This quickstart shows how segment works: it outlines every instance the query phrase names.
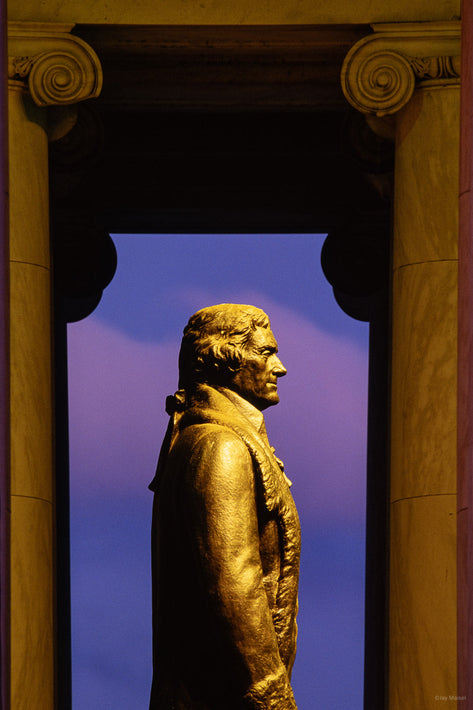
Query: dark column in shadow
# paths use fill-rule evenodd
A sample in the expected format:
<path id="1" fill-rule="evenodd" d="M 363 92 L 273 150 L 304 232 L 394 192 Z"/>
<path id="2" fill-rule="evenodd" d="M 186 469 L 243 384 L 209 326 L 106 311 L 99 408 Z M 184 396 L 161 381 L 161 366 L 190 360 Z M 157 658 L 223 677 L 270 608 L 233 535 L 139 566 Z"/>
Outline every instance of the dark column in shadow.
<path id="1" fill-rule="evenodd" d="M 56 705 L 61 710 L 69 710 L 72 705 L 71 666 L 71 595 L 70 572 L 70 504 L 68 394 L 67 323 L 80 320 L 91 314 L 100 301 L 103 290 L 113 278 L 117 263 L 115 246 L 107 232 L 86 222 L 71 219 L 53 225 L 53 252 L 55 299 L 55 325 L 54 329 L 55 345 L 55 457 L 56 479 L 56 547 L 57 589 L 57 676 Z"/>
<path id="2" fill-rule="evenodd" d="M 56 629 L 57 637 L 56 645 L 57 651 L 57 694 L 56 699 L 57 707 L 67 709 L 71 707 L 72 700 L 71 685 L 71 635 L 70 568 L 69 499 L 69 442 L 68 419 L 68 379 L 67 356 L 67 321 L 63 298 L 56 292 L 55 301 L 55 331 L 54 335 L 55 391 L 55 457 L 56 479 L 56 531 L 57 599 L 56 611 L 57 615 Z"/>
<path id="3" fill-rule="evenodd" d="M 378 295 L 372 307 L 370 322 L 370 344 L 369 367 L 367 468 L 366 517 L 365 656 L 364 703 L 365 710 L 379 710 L 387 706 L 388 644 L 388 625 L 389 521 L 389 421 L 389 386 L 390 338 L 388 293 L 387 289 Z"/>
<path id="4" fill-rule="evenodd" d="M 337 303 L 350 316 L 370 323 L 367 462 L 366 507 L 365 630 L 364 710 L 381 710 L 387 706 L 388 645 L 388 559 L 389 431 L 389 373 L 390 363 L 389 272 L 389 225 L 363 224 L 362 219 L 354 215 L 348 224 L 328 234 L 322 253 L 322 267 L 327 278 L 333 287 Z"/>

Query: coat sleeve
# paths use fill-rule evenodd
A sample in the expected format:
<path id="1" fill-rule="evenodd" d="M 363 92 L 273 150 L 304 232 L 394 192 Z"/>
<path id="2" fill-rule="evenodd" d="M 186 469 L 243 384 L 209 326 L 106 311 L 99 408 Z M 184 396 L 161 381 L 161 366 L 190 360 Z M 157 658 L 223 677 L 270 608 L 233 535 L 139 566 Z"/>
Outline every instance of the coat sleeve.
<path id="1" fill-rule="evenodd" d="M 185 507 L 198 567 L 222 632 L 236 653 L 248 683 L 244 699 L 244 706 L 256 710 L 297 710 L 286 669 L 280 658 L 277 639 L 263 582 L 263 574 L 260 554 L 253 465 L 246 444 L 233 432 L 216 426 L 207 428 L 203 436 L 197 437 L 193 445 L 184 487 Z"/>

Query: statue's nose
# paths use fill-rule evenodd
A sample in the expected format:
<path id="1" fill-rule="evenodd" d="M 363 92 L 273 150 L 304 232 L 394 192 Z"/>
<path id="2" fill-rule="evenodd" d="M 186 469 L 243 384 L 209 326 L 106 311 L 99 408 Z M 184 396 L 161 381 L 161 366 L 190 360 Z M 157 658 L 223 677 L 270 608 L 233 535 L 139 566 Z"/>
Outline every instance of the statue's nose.
<path id="1" fill-rule="evenodd" d="M 287 370 L 279 358 L 276 358 L 277 361 L 273 370 L 274 374 L 276 374 L 277 377 L 281 377 L 286 375 L 287 374 Z"/>

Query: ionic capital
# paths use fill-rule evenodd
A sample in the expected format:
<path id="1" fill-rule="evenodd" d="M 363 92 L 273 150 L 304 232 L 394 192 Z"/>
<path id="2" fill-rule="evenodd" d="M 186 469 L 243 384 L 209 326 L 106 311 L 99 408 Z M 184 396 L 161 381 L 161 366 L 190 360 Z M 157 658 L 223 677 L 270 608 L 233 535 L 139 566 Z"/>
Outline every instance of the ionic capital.
<path id="1" fill-rule="evenodd" d="M 98 96 L 102 86 L 102 71 L 99 59 L 90 46 L 78 37 L 70 34 L 74 25 L 50 23 L 8 23 L 8 79 L 16 81 L 21 81 L 26 84 L 34 101 L 38 106 L 67 105 Z"/>
<path id="2" fill-rule="evenodd" d="M 353 46 L 345 58 L 341 74 L 342 89 L 348 101 L 362 113 L 383 116 L 395 113 L 408 102 L 417 86 L 459 82 L 460 72 L 460 22 L 446 22 L 444 23 L 411 23 L 372 25 L 374 33 L 362 39 Z"/>

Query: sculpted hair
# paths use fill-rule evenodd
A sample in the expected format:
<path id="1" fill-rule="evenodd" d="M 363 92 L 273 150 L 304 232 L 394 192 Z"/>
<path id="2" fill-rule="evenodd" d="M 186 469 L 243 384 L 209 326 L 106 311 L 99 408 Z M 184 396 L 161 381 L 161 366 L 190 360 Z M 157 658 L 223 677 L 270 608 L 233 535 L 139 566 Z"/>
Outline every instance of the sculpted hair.
<path id="1" fill-rule="evenodd" d="M 184 331 L 179 357 L 179 388 L 190 390 L 193 384 L 202 383 L 225 385 L 229 376 L 240 368 L 244 347 L 253 331 L 259 327 L 270 327 L 269 317 L 260 309 L 250 305 L 234 304 L 220 304 L 201 309 L 191 317 Z"/>

